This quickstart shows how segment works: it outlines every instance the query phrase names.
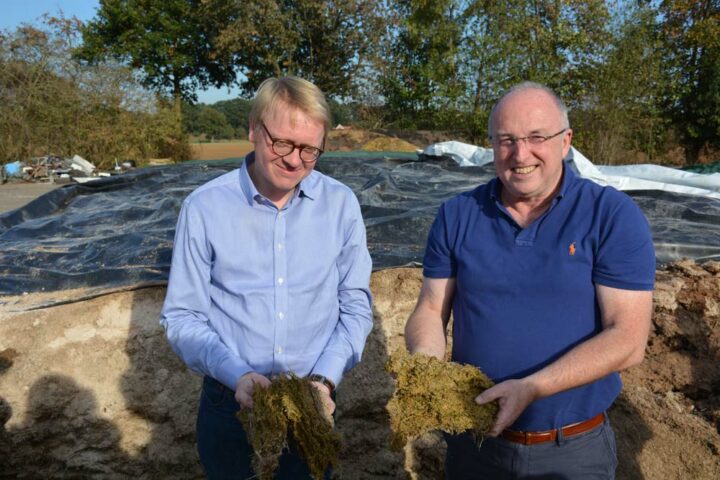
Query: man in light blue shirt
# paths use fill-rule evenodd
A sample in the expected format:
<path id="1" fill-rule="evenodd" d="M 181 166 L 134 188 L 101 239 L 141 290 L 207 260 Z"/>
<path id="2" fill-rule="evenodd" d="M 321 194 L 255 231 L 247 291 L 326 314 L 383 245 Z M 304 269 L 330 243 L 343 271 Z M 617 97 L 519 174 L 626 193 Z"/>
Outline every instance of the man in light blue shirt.
<path id="1" fill-rule="evenodd" d="M 275 375 L 291 372 L 299 376 L 309 376 L 323 397 L 328 415 L 334 411 L 332 392 L 344 373 L 358 362 L 372 324 L 371 297 L 369 289 L 371 266 L 359 204 L 350 188 L 312 169 L 322 152 L 331 114 L 321 91 L 311 83 L 295 77 L 267 79 L 258 90 L 250 116 L 250 140 L 255 146 L 241 167 L 198 188 L 184 200 L 177 226 L 168 289 L 161 320 L 172 348 L 191 369 L 205 376 L 197 424 L 197 437 L 199 456 L 208 478 L 247 478 L 254 475 L 250 465 L 252 451 L 235 413 L 241 408 L 252 408 L 252 394 L 255 386 L 267 387 Z M 310 478 L 306 464 L 292 451 L 282 457 L 277 478 Z"/>

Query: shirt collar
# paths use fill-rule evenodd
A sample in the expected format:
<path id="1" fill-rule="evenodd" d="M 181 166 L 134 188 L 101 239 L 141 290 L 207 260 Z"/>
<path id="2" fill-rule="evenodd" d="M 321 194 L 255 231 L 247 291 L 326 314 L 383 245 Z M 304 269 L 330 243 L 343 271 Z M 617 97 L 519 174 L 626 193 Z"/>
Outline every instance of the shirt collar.
<path id="1" fill-rule="evenodd" d="M 255 198 L 260 195 L 250 177 L 248 169 L 248 165 L 252 164 L 255 160 L 255 156 L 254 152 L 250 152 L 245 158 L 240 168 L 239 175 L 240 186 L 244 196 L 249 206 L 252 206 Z"/>
<path id="2" fill-rule="evenodd" d="M 565 159 L 563 162 L 563 173 L 562 182 L 560 190 L 557 195 L 557 199 L 563 198 L 567 193 L 571 185 L 575 181 L 576 175 L 573 170 L 568 164 Z"/>
<path id="3" fill-rule="evenodd" d="M 262 196 L 256 188 L 249 174 L 248 168 L 255 160 L 255 153 L 254 151 L 247 154 L 244 161 L 241 166 L 239 171 L 240 179 L 240 186 L 244 196 L 251 207 L 255 198 Z M 302 196 L 314 200 L 319 193 L 320 174 L 314 170 L 310 174 L 301 181 L 292 199 Z"/>

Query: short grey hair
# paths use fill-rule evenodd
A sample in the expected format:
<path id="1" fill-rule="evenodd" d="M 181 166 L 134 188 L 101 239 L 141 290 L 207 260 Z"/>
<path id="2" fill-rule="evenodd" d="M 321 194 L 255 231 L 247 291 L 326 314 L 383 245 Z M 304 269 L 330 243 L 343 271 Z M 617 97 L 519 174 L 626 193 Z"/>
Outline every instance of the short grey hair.
<path id="1" fill-rule="evenodd" d="M 532 81 L 525 81 L 515 85 L 505 92 L 498 102 L 494 106 L 488 119 L 488 135 L 492 136 L 492 122 L 498 108 L 504 99 L 512 94 L 528 90 L 539 90 L 545 92 L 550 96 L 560 113 L 564 129 L 570 127 L 568 115 L 568 109 L 566 105 L 563 101 L 553 90 L 546 86 Z"/>

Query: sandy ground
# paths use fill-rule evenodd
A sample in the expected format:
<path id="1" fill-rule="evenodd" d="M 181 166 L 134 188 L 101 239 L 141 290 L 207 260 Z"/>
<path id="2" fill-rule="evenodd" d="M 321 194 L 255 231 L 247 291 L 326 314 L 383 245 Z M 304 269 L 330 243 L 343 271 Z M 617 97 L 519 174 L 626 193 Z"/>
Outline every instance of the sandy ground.
<path id="1" fill-rule="evenodd" d="M 10 183 L 0 184 L 0 213 L 22 207 L 37 197 L 42 195 L 59 187 L 61 185 L 54 183 L 45 183 L 14 182 Z"/>
<path id="2" fill-rule="evenodd" d="M 0 478 L 80 478 L 201 479 L 202 475 L 195 450 L 194 424 L 201 378 L 189 372 L 170 349 L 157 319 L 166 289 L 157 287 L 114 293 L 89 300 L 20 312 L 38 300 L 35 294 L 0 301 Z M 652 329 L 645 362 L 623 373 L 624 390 L 609 414 L 617 435 L 619 463 L 617 474 L 619 480 L 693 479 L 714 480 L 720 477 L 720 333 L 720 262 L 700 266 L 684 261 L 658 272 Z M 370 286 L 375 298 L 374 323 L 361 363 L 346 376 L 338 388 L 336 425 L 343 437 L 343 453 L 333 478 L 346 480 L 413 479 L 441 480 L 445 442 L 439 433 L 431 433 L 408 443 L 401 452 L 389 449 L 390 425 L 386 406 L 395 385 L 384 367 L 390 353 L 404 345 L 403 328 L 421 286 L 421 270 L 402 268 L 374 272 Z"/>
<path id="3" fill-rule="evenodd" d="M 200 160 L 220 160 L 228 158 L 235 158 L 242 157 L 253 149 L 252 144 L 246 140 L 211 143 L 195 143 L 191 144 L 193 159 Z"/>

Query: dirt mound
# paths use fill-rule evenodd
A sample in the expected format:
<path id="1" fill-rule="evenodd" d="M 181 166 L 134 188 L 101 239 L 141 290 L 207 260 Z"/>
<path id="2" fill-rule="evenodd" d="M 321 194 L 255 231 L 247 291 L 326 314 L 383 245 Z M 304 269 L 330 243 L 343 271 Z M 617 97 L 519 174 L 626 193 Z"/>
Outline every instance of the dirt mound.
<path id="1" fill-rule="evenodd" d="M 252 143 L 246 140 L 237 140 L 239 141 L 208 143 L 195 143 L 191 144 L 191 150 L 192 152 L 191 159 L 196 160 L 220 160 L 230 158 L 242 158 L 253 149 Z"/>
<path id="2" fill-rule="evenodd" d="M 418 147 L 410 143 L 400 139 L 392 137 L 379 137 L 369 141 L 362 146 L 362 150 L 369 151 L 403 152 L 417 152 Z"/>
<path id="3" fill-rule="evenodd" d="M 352 151 L 356 150 L 414 152 L 419 149 L 421 150 L 434 143 L 454 140 L 470 142 L 446 132 L 423 130 L 413 131 L 391 130 L 368 130 L 351 127 L 341 129 L 331 130 L 328 134 L 326 141 L 326 151 Z"/>
<path id="4" fill-rule="evenodd" d="M 379 129 L 378 132 L 388 136 L 402 139 L 423 149 L 427 146 L 436 143 L 450 141 L 458 141 L 473 144 L 478 144 L 470 139 L 452 132 L 433 130 L 403 130 Z"/>
<path id="5" fill-rule="evenodd" d="M 0 303 L 0 359 L 0 478 L 113 478 L 122 477 L 203 479 L 194 445 L 194 424 L 201 379 L 187 370 L 169 348 L 157 320 L 165 292 L 161 287 L 112 294 L 86 301 L 14 314 L 15 302 Z M 720 263 L 697 264 L 683 261 L 658 272 L 653 325 L 646 361 L 623 374 L 624 392 L 609 414 L 617 432 L 619 458 L 618 479 L 720 479 L 720 318 Z M 390 353 L 403 344 L 403 324 L 414 306 L 421 283 L 420 269 L 390 269 L 373 273 L 371 288 L 375 297 L 375 322 L 361 364 L 348 374 L 338 389 L 336 424 L 345 444 L 334 476 L 345 480 L 404 478 L 441 479 L 444 443 L 439 433 L 426 434 L 396 453 L 389 448 L 390 422 L 386 407 L 394 388 L 392 377 L 383 369 Z"/>
<path id="6" fill-rule="evenodd" d="M 470 142 L 446 132 L 424 130 L 414 131 L 390 130 L 370 130 L 353 127 L 345 127 L 341 129 L 334 129 L 329 131 L 326 140 L 325 148 L 326 152 L 341 151 L 379 151 L 412 152 L 426 147 L 434 143 L 455 140 Z M 244 139 L 239 141 L 208 143 L 195 143 L 191 144 L 193 159 L 204 160 L 212 160 L 239 157 L 244 157 L 252 148 L 252 144 Z"/>
<path id="7" fill-rule="evenodd" d="M 384 135 L 366 130 L 349 127 L 344 129 L 336 130 L 331 130 L 328 134 L 326 139 L 325 150 L 329 152 L 334 151 L 348 151 L 361 150 L 363 145 L 374 139 L 383 137 Z"/>

